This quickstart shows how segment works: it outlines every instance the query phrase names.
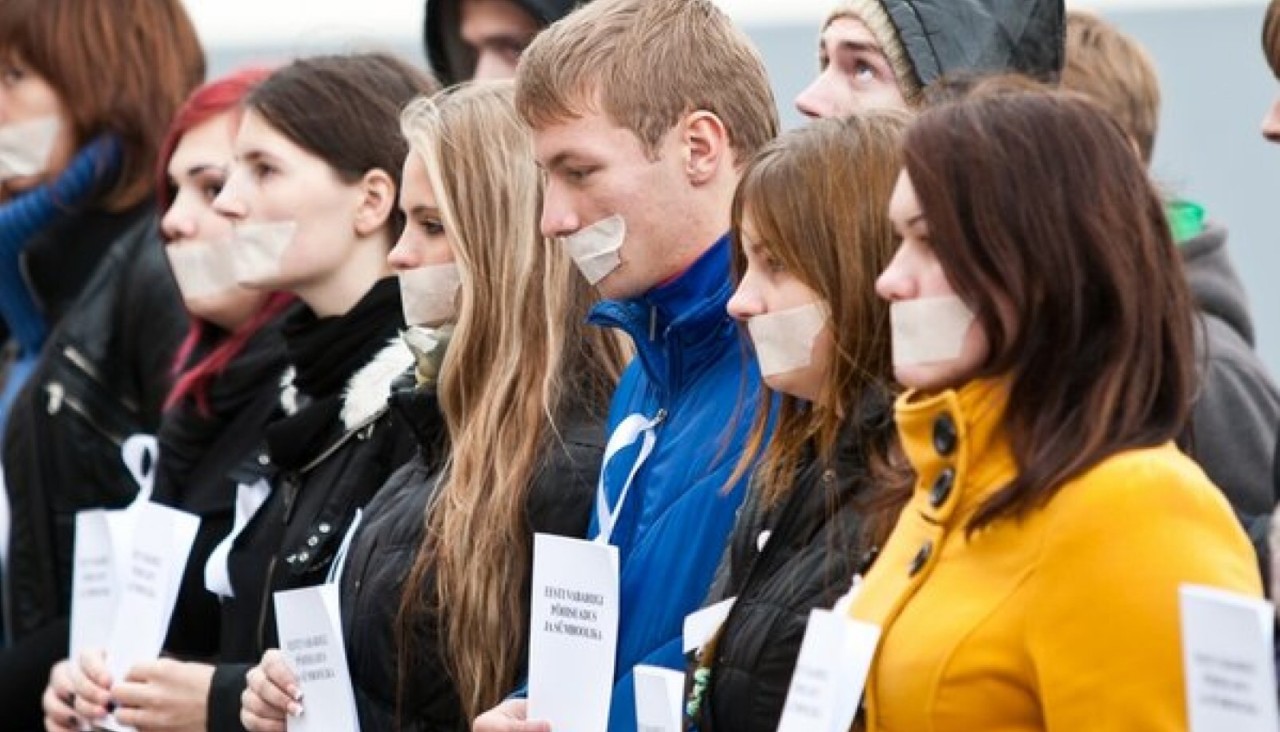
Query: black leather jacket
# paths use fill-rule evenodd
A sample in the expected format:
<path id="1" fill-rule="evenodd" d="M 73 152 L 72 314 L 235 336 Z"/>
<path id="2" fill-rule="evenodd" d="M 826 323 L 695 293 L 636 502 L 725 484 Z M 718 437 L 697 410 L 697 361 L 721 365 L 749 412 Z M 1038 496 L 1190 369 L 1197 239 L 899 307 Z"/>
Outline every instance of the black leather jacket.
<path id="1" fill-rule="evenodd" d="M 75 512 L 92 507 L 123 507 L 134 497 L 139 487 L 122 462 L 121 442 L 134 433 L 155 433 L 170 385 L 174 353 L 187 328 L 188 318 L 164 256 L 154 217 L 144 212 L 134 216 L 125 232 L 103 246 L 106 250 L 52 332 L 36 368 L 12 407 L 3 442 L 3 462 L 12 518 L 8 572 L 11 630 L 16 641 L 69 612 Z M 83 240 L 102 235 L 92 230 L 66 248 L 70 252 L 90 246 Z M 56 311 L 59 297 L 53 292 L 45 306 Z"/>

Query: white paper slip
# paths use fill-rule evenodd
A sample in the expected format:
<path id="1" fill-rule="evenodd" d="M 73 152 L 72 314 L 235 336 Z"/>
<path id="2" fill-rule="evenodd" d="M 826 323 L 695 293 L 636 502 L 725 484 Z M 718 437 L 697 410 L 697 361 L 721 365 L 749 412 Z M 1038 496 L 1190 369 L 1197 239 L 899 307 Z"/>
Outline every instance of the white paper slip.
<path id="1" fill-rule="evenodd" d="M 1186 681 L 1189 727 L 1192 732 L 1280 732 L 1280 711 L 1277 707 L 1276 682 L 1273 652 L 1274 607 L 1265 601 L 1207 587 L 1182 584 L 1179 590 L 1184 664 Z"/>
<path id="2" fill-rule="evenodd" d="M 105 648 L 110 636 L 116 611 L 118 577 L 115 567 L 111 536 L 107 519 L 108 511 L 101 509 L 80 511 L 76 515 L 72 595 L 70 619 L 70 658 L 78 659 L 81 653 L 88 650 Z"/>
<path id="3" fill-rule="evenodd" d="M 778 732 L 846 732 L 851 726 L 859 704 L 881 632 L 880 627 L 823 609 L 813 609 L 810 616 L 778 728 Z"/>
<path id="4" fill-rule="evenodd" d="M 360 731 L 352 685 L 346 657 L 341 621 L 339 591 L 337 584 L 327 583 L 323 585 L 275 593 L 274 598 L 280 646 L 296 675 L 302 694 L 302 715 L 287 718 L 287 729 L 292 732 Z"/>
<path id="5" fill-rule="evenodd" d="M 655 666 L 639 665 L 633 668 L 637 732 L 682 732 L 682 702 L 684 694 L 685 676 L 682 672 Z"/>
<path id="6" fill-rule="evenodd" d="M 130 507 L 124 514 L 130 519 L 133 531 L 124 564 L 125 572 L 119 586 L 119 597 L 115 620 L 106 647 L 108 668 L 115 679 L 123 679 L 135 664 L 159 658 L 180 587 L 183 574 L 200 522 L 197 516 L 155 503 L 145 502 Z M 109 730 L 130 730 L 109 717 L 100 725 Z"/>
<path id="7" fill-rule="evenodd" d="M 733 597 L 701 609 L 686 616 L 683 626 L 683 652 L 686 654 L 704 647 L 718 632 L 731 611 L 737 597 Z"/>
<path id="8" fill-rule="evenodd" d="M 603 732 L 607 728 L 615 668 L 619 613 L 619 560 L 616 546 L 545 534 L 535 534 L 532 576 L 528 695 L 530 720 L 547 720 L 556 732 Z"/>

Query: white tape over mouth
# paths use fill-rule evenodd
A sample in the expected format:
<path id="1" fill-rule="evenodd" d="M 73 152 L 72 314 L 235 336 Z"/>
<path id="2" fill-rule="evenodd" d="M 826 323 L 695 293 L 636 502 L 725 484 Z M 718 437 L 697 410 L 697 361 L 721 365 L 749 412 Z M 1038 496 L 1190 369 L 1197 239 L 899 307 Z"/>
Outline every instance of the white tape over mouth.
<path id="1" fill-rule="evenodd" d="M 813 345 L 828 320 L 828 309 L 825 302 L 817 301 L 801 306 L 755 316 L 748 321 L 747 325 L 758 359 L 761 376 L 768 377 L 793 371 L 809 366 L 813 360 Z"/>
<path id="2" fill-rule="evenodd" d="M 894 366 L 912 366 L 953 360 L 961 355 L 965 337 L 975 318 L 973 311 L 958 296 L 946 296 L 893 302 L 890 307 L 893 359 Z"/>
<path id="3" fill-rule="evenodd" d="M 619 267 L 621 263 L 619 252 L 626 237 L 626 224 L 621 216 L 615 214 L 562 239 L 568 253 L 589 283 L 594 286 Z"/>
<path id="4" fill-rule="evenodd" d="M 30 176 L 45 172 L 61 126 L 61 120 L 56 116 L 48 116 L 32 120 L 0 126 L 0 180 L 7 180 L 18 177 Z"/>
<path id="5" fill-rule="evenodd" d="M 189 301 L 221 295 L 239 289 L 230 243 L 226 241 L 214 243 L 202 241 L 167 244 L 165 251 L 183 299 Z"/>
<path id="6" fill-rule="evenodd" d="M 251 287 L 271 285 L 280 277 L 285 252 L 294 239 L 297 227 L 296 221 L 240 224 L 236 226 L 230 248 L 238 284 Z"/>
<path id="7" fill-rule="evenodd" d="M 427 266 L 402 271 L 398 273 L 405 322 L 407 326 L 438 326 L 457 318 L 457 299 L 461 284 L 460 274 L 455 262 L 441 265 Z"/>

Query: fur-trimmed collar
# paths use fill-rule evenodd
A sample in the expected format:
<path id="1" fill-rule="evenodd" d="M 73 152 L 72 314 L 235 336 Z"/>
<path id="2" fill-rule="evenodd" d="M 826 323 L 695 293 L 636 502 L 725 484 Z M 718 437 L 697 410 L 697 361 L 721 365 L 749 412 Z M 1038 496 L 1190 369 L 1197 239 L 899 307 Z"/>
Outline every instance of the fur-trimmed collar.
<path id="1" fill-rule="evenodd" d="M 414 357 L 401 338 L 395 337 L 371 361 L 355 373 L 349 380 L 343 395 L 343 404 L 340 416 L 345 430 L 352 430 L 364 424 L 385 409 L 393 381 L 414 365 Z M 293 382 L 297 371 L 291 365 L 283 374 L 281 380 L 281 407 L 287 415 L 296 414 L 300 407 L 298 390 Z"/>

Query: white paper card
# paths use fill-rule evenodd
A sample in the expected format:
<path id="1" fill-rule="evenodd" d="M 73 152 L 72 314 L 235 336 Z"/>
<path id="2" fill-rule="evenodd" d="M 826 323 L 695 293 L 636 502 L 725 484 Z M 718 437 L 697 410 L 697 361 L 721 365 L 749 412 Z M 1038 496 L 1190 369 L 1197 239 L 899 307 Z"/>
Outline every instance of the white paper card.
<path id="1" fill-rule="evenodd" d="M 130 507 L 124 514 L 131 519 L 132 529 L 128 548 L 122 552 L 124 572 L 119 588 L 119 597 L 115 619 L 106 647 L 108 669 L 114 678 L 122 680 L 136 663 L 158 658 L 166 635 L 186 564 L 200 523 L 198 516 L 152 502 L 143 502 Z M 132 730 L 109 717 L 99 725 L 110 730 Z"/>
<path id="2" fill-rule="evenodd" d="M 637 732 L 682 732 L 682 715 L 681 704 L 684 693 L 685 676 L 682 672 L 656 666 L 638 665 L 633 670 Z"/>
<path id="3" fill-rule="evenodd" d="M 811 612 L 777 732 L 846 732 L 851 726 L 859 704 L 881 632 L 879 627 L 822 609 L 815 609 Z"/>
<path id="4" fill-rule="evenodd" d="M 1190 730 L 1196 732 L 1227 730 L 1231 732 L 1280 732 L 1280 712 L 1277 708 L 1276 683 L 1273 650 L 1274 607 L 1264 601 L 1208 587 L 1184 585 L 1179 589 L 1183 648 Z"/>
<path id="5" fill-rule="evenodd" d="M 280 646 L 296 676 L 302 693 L 303 714 L 287 718 L 287 731 L 292 732 L 326 732 L 330 730 L 359 730 L 354 695 L 346 658 L 341 621 L 339 591 L 336 584 L 327 583 L 322 585 L 275 593 L 274 598 Z"/>
<path id="6" fill-rule="evenodd" d="M 532 579 L 529 660 L 529 719 L 549 721 L 556 732 L 603 732 L 607 728 L 615 668 L 619 613 L 619 560 L 616 546 L 545 534 L 535 534 Z"/>
<path id="7" fill-rule="evenodd" d="M 76 515 L 73 578 L 70 625 L 70 658 L 77 659 L 85 650 L 106 648 L 116 613 L 118 577 L 115 566 L 111 535 L 107 520 L 108 511 L 101 509 L 80 511 Z"/>
<path id="8" fill-rule="evenodd" d="M 703 647 L 716 635 L 731 611 L 737 597 L 733 597 L 701 609 L 686 616 L 683 626 L 683 652 L 687 654 Z"/>

